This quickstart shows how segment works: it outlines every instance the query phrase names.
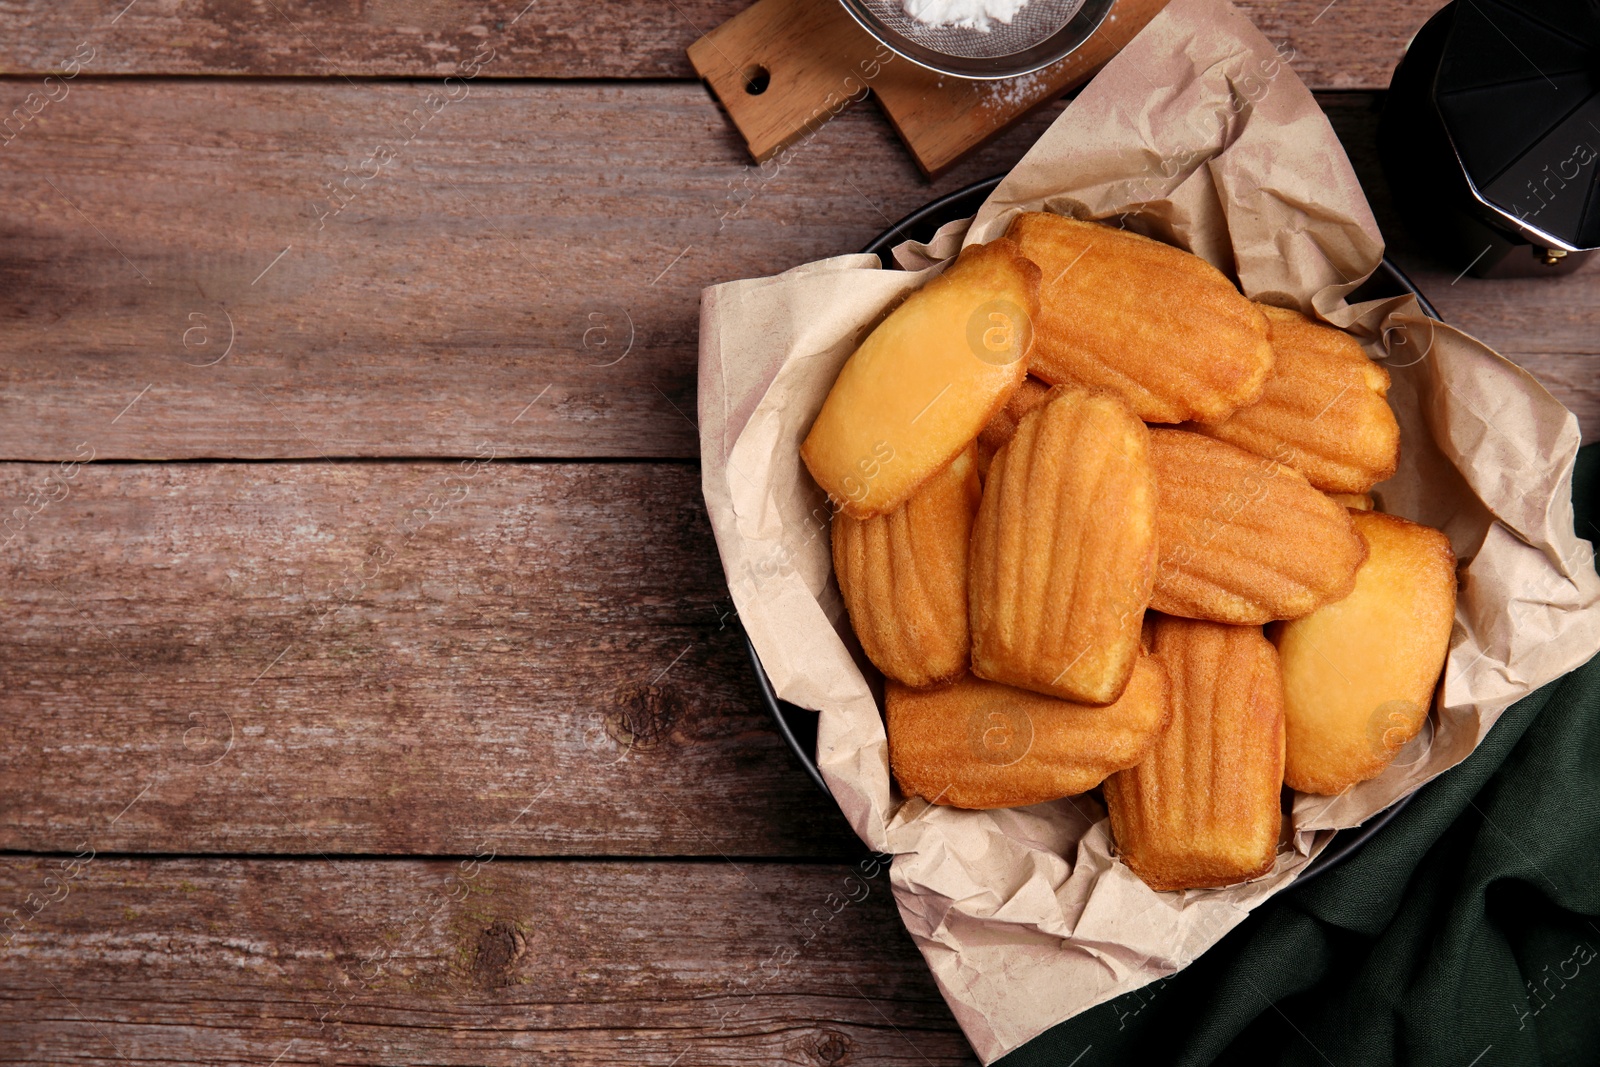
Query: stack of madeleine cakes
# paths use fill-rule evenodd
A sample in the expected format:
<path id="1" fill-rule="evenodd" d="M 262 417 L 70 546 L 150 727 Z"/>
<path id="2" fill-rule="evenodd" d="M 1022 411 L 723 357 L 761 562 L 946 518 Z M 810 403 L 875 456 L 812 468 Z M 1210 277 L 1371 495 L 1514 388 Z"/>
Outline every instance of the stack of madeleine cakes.
<path id="1" fill-rule="evenodd" d="M 1441 532 L 1374 510 L 1370 489 L 1396 472 L 1400 443 L 1385 371 L 1348 335 L 1296 312 L 1249 301 L 1224 274 L 1194 255 L 1124 230 L 1041 212 L 1017 216 L 1005 237 L 970 249 L 886 317 L 844 365 L 800 451 L 808 470 L 832 500 L 834 571 L 862 651 L 885 676 L 891 768 L 904 794 L 959 808 L 1015 808 L 1102 789 L 1121 861 L 1155 890 L 1226 886 L 1270 871 L 1282 839 L 1282 787 L 1331 796 L 1380 773 L 1425 724 L 1452 633 L 1457 578 L 1451 545 Z"/>

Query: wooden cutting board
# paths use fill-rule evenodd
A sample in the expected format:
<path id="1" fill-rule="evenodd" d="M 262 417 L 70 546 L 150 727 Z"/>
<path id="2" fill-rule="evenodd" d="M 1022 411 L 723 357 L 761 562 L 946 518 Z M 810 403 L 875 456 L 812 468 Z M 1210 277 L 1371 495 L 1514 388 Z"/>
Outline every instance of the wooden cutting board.
<path id="1" fill-rule="evenodd" d="M 972 81 L 936 74 L 895 55 L 855 23 L 836 0 L 761 0 L 695 42 L 687 51 L 690 61 L 728 112 L 757 162 L 765 162 L 871 91 L 924 173 L 933 176 L 1040 105 L 1083 83 L 1130 40 L 1165 4 L 1166 0 L 1119 0 L 1091 38 L 1073 54 L 1035 74 L 1001 81 Z"/>

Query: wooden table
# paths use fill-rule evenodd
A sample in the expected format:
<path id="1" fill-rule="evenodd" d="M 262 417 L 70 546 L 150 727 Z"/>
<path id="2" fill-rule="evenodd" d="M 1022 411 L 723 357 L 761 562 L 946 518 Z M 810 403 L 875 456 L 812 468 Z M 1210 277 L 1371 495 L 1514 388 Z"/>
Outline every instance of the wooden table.
<path id="1" fill-rule="evenodd" d="M 971 1056 L 860 846 L 785 749 L 759 705 L 700 499 L 695 422 L 697 303 L 701 287 L 850 250 L 923 201 L 1010 166 L 1059 111 L 1049 107 L 933 183 L 923 180 L 870 106 L 842 113 L 784 163 L 756 169 L 685 61 L 684 48 L 745 0 L 382 0 L 323 4 L 302 0 L 0 0 L 0 137 L 0 475 L 7 512 L 0 621 L 0 916 L 0 1055 L 6 1062 L 864 1064 L 971 1063 Z M 1436 0 L 1254 0 L 1245 7 L 1271 38 L 1289 41 L 1355 160 L 1397 256 L 1446 316 L 1526 366 L 1600 434 L 1600 272 L 1551 281 L 1480 282 L 1419 256 L 1393 218 L 1371 151 L 1378 89 Z"/>

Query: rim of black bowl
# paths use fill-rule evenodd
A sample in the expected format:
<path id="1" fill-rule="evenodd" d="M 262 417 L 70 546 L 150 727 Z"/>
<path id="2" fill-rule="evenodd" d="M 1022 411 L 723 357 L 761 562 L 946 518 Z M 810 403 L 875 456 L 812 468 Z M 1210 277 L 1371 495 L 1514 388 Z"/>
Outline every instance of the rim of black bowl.
<path id="1" fill-rule="evenodd" d="M 1004 176 L 999 175 L 977 182 L 931 202 L 909 214 L 873 239 L 862 251 L 877 255 L 887 268 L 893 269 L 892 248 L 907 240 L 927 241 L 943 224 L 973 215 Z M 746 634 L 746 648 L 764 705 L 787 745 L 824 796 L 833 798 L 815 759 L 817 713 L 779 699 L 753 645 Z M 1392 820 L 1413 798 L 1412 792 L 1357 827 L 1336 832 L 1330 843 L 1298 876 L 1290 888 L 1301 886 L 1344 861 Z M 1408 276 L 1385 255 L 1373 276 L 1351 295 L 1352 302 L 1405 292 L 1416 298 L 1424 313 L 1437 321 L 1439 314 Z"/>

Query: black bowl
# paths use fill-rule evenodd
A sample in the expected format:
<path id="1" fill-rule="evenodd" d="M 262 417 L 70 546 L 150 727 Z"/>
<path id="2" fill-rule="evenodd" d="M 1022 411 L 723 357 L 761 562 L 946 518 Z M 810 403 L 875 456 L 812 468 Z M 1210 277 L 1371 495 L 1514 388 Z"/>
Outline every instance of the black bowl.
<path id="1" fill-rule="evenodd" d="M 893 268 L 891 249 L 905 240 L 927 241 L 943 224 L 973 215 L 1004 176 L 996 176 L 975 183 L 932 202 L 910 214 L 873 239 L 862 251 L 878 255 L 886 267 Z M 746 647 L 764 703 L 784 739 L 817 786 L 831 799 L 830 792 L 816 763 L 817 713 L 778 699 L 753 645 L 746 637 Z M 1356 828 L 1339 831 L 1317 858 L 1302 871 L 1294 883 L 1296 887 L 1329 870 L 1348 857 L 1397 815 L 1415 794 L 1406 795 Z M 1350 296 L 1351 302 L 1407 294 L 1413 295 L 1426 315 L 1438 320 L 1437 311 L 1398 266 L 1385 256 L 1375 274 Z"/>

